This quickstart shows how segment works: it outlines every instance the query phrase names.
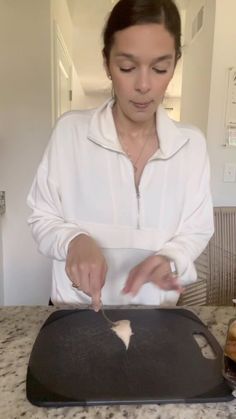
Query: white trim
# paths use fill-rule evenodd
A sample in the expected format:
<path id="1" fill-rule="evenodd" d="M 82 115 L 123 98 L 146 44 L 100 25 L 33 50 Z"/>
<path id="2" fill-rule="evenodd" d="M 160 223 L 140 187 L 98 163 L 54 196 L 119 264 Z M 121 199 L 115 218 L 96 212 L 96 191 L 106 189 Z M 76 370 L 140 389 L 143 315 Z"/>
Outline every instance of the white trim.
<path id="1" fill-rule="evenodd" d="M 61 69 L 61 70 L 66 78 L 69 78 L 69 76 L 62 62 L 60 61 L 59 60 L 59 65 Z"/>
<path id="2" fill-rule="evenodd" d="M 68 61 L 70 66 L 70 70 L 69 79 L 71 80 L 70 89 L 71 91 L 72 87 L 72 74 L 73 62 L 70 55 L 66 44 L 59 26 L 57 22 L 54 19 L 53 24 L 53 99 L 52 97 L 53 105 L 53 124 L 54 126 L 56 120 L 58 117 L 58 101 L 57 96 L 58 88 L 57 90 L 58 82 L 58 70 L 57 66 L 58 58 L 58 51 L 57 42 L 59 41 L 60 43 L 66 58 Z"/>
<path id="3" fill-rule="evenodd" d="M 54 41 L 56 41 L 56 39 L 59 39 L 60 42 L 68 60 L 71 66 L 73 65 L 73 62 L 70 55 L 66 44 L 63 37 L 62 33 L 58 24 L 54 19 L 53 25 L 54 27 Z M 56 51 L 56 43 L 55 45 L 55 53 Z"/>

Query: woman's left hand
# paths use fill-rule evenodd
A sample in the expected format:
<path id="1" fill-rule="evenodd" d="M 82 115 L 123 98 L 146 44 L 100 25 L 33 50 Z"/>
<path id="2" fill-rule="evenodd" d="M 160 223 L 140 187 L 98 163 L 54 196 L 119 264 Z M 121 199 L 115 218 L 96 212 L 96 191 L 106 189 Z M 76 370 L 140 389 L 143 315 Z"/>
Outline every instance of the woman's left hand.
<path id="1" fill-rule="evenodd" d="M 182 293 L 184 290 L 180 284 L 178 276 L 171 271 L 171 261 L 167 257 L 159 255 L 154 255 L 149 257 L 139 264 L 133 268 L 130 272 L 126 283 L 123 289 L 123 293 L 127 294 L 130 293 L 134 296 L 138 293 L 140 289 L 145 283 L 150 282 L 154 283 L 156 285 L 161 289 L 167 291 L 173 290 Z"/>

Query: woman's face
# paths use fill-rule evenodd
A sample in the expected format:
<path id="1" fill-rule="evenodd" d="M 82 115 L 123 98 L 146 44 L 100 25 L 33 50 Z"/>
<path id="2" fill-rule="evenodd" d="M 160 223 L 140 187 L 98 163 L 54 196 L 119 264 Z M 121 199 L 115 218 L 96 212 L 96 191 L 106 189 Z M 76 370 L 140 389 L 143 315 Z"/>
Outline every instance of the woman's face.
<path id="1" fill-rule="evenodd" d="M 173 75 L 175 67 L 175 58 L 176 54 L 174 37 L 168 32 L 162 24 L 145 24 L 141 25 L 136 25 L 115 33 L 113 45 L 110 52 L 109 63 L 105 63 L 107 74 L 111 74 L 116 100 L 116 105 L 121 112 L 132 121 L 137 122 L 144 122 L 152 118 L 159 104 L 161 103 L 167 87 Z"/>

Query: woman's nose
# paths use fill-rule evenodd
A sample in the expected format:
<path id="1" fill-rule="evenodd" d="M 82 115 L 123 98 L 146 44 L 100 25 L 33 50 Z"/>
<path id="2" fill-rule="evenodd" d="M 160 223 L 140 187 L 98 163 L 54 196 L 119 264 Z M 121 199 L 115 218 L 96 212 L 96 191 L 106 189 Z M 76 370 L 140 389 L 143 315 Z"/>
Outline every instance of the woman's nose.
<path id="1" fill-rule="evenodd" d="M 150 75 L 145 71 L 146 72 L 142 71 L 144 72 L 140 72 L 137 76 L 135 84 L 135 90 L 138 91 L 143 94 L 147 93 L 151 88 L 151 86 Z"/>

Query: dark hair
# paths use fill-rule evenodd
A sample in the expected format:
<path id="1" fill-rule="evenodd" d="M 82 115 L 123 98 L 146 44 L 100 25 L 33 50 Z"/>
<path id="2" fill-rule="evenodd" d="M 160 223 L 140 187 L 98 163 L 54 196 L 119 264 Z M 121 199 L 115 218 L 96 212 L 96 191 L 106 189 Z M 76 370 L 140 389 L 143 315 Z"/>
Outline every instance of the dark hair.
<path id="1" fill-rule="evenodd" d="M 108 63 L 109 60 L 110 53 L 114 40 L 114 34 L 118 31 L 122 30 L 131 26 L 152 23 L 163 24 L 170 34 L 175 38 L 176 62 L 181 56 L 181 21 L 179 12 L 177 7 L 173 0 L 120 0 L 113 8 L 109 16 L 103 32 L 103 41 L 104 43 L 103 54 Z"/>

